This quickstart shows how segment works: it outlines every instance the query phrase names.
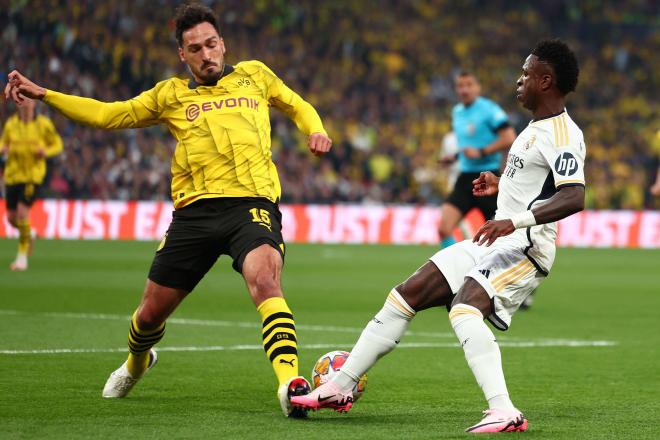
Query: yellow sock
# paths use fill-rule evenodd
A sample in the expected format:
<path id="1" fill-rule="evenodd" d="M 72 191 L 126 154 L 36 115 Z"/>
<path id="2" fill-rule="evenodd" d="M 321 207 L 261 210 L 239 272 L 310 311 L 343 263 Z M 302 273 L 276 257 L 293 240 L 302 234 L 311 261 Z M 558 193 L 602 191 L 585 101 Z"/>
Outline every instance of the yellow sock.
<path id="1" fill-rule="evenodd" d="M 280 385 L 284 384 L 293 377 L 298 376 L 298 366 L 297 343 L 294 319 L 292 314 L 284 299 L 280 297 L 274 297 L 266 300 L 259 305 L 257 309 L 261 316 L 263 325 L 262 329 L 263 343 L 266 354 L 272 364 L 274 370 Z"/>
<path id="2" fill-rule="evenodd" d="M 18 253 L 22 255 L 28 255 L 31 241 L 31 232 L 30 221 L 26 219 L 17 221 L 17 227 L 19 231 Z"/>
<path id="3" fill-rule="evenodd" d="M 127 370 L 134 378 L 141 377 L 147 369 L 149 364 L 149 353 L 151 348 L 162 339 L 165 332 L 165 323 L 161 324 L 158 328 L 150 331 L 145 331 L 140 329 L 137 324 L 137 311 L 133 314 L 129 331 L 128 341 L 129 353 L 127 361 Z"/>

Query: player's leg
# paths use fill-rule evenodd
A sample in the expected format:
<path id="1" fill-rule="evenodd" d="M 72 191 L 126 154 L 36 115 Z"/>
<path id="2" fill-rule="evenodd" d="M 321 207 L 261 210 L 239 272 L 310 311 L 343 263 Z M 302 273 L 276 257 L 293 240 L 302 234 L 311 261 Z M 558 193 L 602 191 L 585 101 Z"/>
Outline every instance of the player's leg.
<path id="1" fill-rule="evenodd" d="M 214 239 L 214 226 L 217 221 L 206 212 L 207 206 L 203 204 L 198 205 L 194 204 L 179 211 L 175 211 L 172 222 L 165 237 L 158 248 L 151 266 L 140 305 L 134 313 L 129 326 L 128 343 L 129 356 L 120 368 L 111 374 L 103 390 L 103 397 L 125 397 L 135 384 L 155 363 L 157 359 L 156 352 L 152 349 L 165 335 L 165 322 L 181 302 L 195 287 L 216 261 L 221 251 L 219 244 Z"/>
<path id="2" fill-rule="evenodd" d="M 296 329 L 293 315 L 285 300 L 281 287 L 280 280 L 283 264 L 282 255 L 269 244 L 261 244 L 247 254 L 242 265 L 242 273 L 251 297 L 260 315 L 262 322 L 262 339 L 266 355 L 271 363 L 280 385 L 287 383 L 292 377 L 298 376 L 298 363 Z"/>
<path id="3" fill-rule="evenodd" d="M 447 281 L 436 265 L 428 261 L 406 280 L 391 290 L 382 308 L 367 325 L 353 348 L 349 357 L 334 381 L 342 390 L 349 391 L 358 383 L 360 377 L 364 374 L 382 357 L 394 349 L 400 341 L 407 330 L 410 322 L 418 312 L 431 307 L 449 305 L 453 296 L 451 289 Z"/>
<path id="4" fill-rule="evenodd" d="M 30 219 L 29 218 L 31 202 L 31 197 L 24 197 L 19 198 L 14 211 L 11 215 L 13 222 L 9 220 L 18 230 L 19 234 L 18 241 L 18 248 L 15 261 L 11 264 L 11 269 L 15 271 L 23 271 L 28 269 L 28 257 L 30 253 L 32 242 Z M 24 185 L 25 191 L 33 191 L 34 185 Z"/>
<path id="5" fill-rule="evenodd" d="M 524 256 L 521 251 L 507 256 L 496 252 L 485 257 L 467 276 L 465 282 L 454 299 L 449 317 L 452 326 L 464 351 L 467 362 L 484 394 L 489 406 L 482 421 L 467 429 L 470 432 L 524 431 L 527 427 L 527 422 L 521 412 L 516 409 L 510 399 L 503 372 L 500 351 L 494 335 L 484 321 L 485 316 L 501 329 L 506 329 L 511 315 L 530 291 L 538 284 L 536 268 Z M 506 303 L 501 302 L 501 298 L 506 298 Z M 500 315 L 506 316 L 503 320 Z"/>
<path id="6" fill-rule="evenodd" d="M 446 202 L 442 204 L 441 211 L 441 216 L 439 229 L 439 233 L 441 241 L 441 248 L 444 249 L 456 243 L 453 233 L 454 230 L 458 225 L 463 217 L 463 213 L 453 204 Z"/>
<path id="7" fill-rule="evenodd" d="M 283 264 L 282 255 L 270 244 L 262 244 L 248 252 L 243 261 L 241 271 L 252 299 L 260 315 L 262 323 L 262 341 L 266 355 L 272 366 L 278 381 L 278 397 L 284 415 L 288 417 L 301 418 L 306 416 L 306 411 L 292 406 L 290 400 L 292 396 L 308 394 L 311 389 L 308 381 L 299 375 L 299 364 L 297 348 L 297 338 L 294 317 L 283 295 L 280 278 Z"/>
<path id="8" fill-rule="evenodd" d="M 352 391 L 361 376 L 369 370 L 378 360 L 396 347 L 406 331 L 410 322 L 417 312 L 431 307 L 448 305 L 462 282 L 464 276 L 474 265 L 482 250 L 470 241 L 464 241 L 454 246 L 441 250 L 404 282 L 393 289 L 388 296 L 383 307 L 366 326 L 338 375 L 331 381 L 314 390 L 310 395 L 291 399 L 295 403 L 311 409 L 330 408 L 340 411 L 348 411 L 352 404 Z M 441 267 L 440 262 L 448 262 Z"/>
<path id="9" fill-rule="evenodd" d="M 453 232 L 467 212 L 471 209 L 473 204 L 472 187 L 473 173 L 461 173 L 457 179 L 453 191 L 441 207 L 441 216 L 439 230 L 439 234 L 441 241 L 441 248 L 443 249 L 457 243 L 453 236 Z"/>
<path id="10" fill-rule="evenodd" d="M 106 398 L 116 398 L 125 397 L 144 374 L 155 365 L 157 358 L 156 352 L 152 349 L 163 337 L 165 333 L 165 321 L 189 292 L 184 290 L 162 286 L 150 280 L 147 280 L 141 304 L 132 316 L 128 336 L 128 348 L 129 352 L 127 360 L 115 371 L 109 377 L 104 387 L 102 395 Z"/>
<path id="11" fill-rule="evenodd" d="M 281 276 L 285 249 L 281 232 L 281 214 L 277 205 L 265 199 L 245 199 L 227 204 L 226 215 L 234 225 L 227 237 L 229 242 L 229 254 L 234 259 L 233 268 L 243 275 L 249 293 L 260 315 L 262 323 L 262 341 L 267 358 L 271 364 L 278 381 L 277 396 L 283 412 L 285 416 L 297 418 L 306 416 L 306 411 L 293 407 L 290 402 L 290 397 L 294 395 L 307 394 L 310 390 L 309 382 L 299 375 L 298 368 L 297 338 L 294 317 L 284 297 L 281 287 Z"/>

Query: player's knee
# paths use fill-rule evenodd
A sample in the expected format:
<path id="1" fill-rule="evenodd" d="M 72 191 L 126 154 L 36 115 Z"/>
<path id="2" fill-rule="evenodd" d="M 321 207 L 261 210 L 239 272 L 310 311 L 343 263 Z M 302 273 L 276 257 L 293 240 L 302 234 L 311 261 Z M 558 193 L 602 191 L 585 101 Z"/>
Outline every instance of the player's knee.
<path id="1" fill-rule="evenodd" d="M 281 287 L 274 274 L 270 271 L 264 270 L 265 271 L 260 271 L 251 279 L 247 281 L 249 290 L 254 299 L 260 302 L 274 296 L 282 296 Z"/>
<path id="2" fill-rule="evenodd" d="M 464 304 L 479 309 L 483 316 L 489 316 L 492 312 L 492 302 L 488 294 L 482 286 L 475 280 L 468 277 L 459 291 L 452 301 L 452 308 L 459 304 Z"/>
<path id="3" fill-rule="evenodd" d="M 164 323 L 165 318 L 162 314 L 155 310 L 151 308 L 147 307 L 140 307 L 136 316 L 137 324 L 140 329 L 144 331 L 148 331 L 156 329 Z"/>

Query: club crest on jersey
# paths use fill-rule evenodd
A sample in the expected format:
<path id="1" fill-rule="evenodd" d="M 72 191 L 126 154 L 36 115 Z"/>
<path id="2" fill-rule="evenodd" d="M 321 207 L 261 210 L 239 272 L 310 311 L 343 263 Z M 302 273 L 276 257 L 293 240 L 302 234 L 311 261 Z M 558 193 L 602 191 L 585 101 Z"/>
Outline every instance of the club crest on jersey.
<path id="1" fill-rule="evenodd" d="M 578 163 L 576 159 L 572 154 L 568 152 L 564 152 L 556 159 L 555 166 L 555 170 L 559 175 L 564 176 L 569 176 L 574 175 L 578 168 Z"/>
<path id="2" fill-rule="evenodd" d="M 536 139 L 536 135 L 532 135 L 525 143 L 523 146 L 523 150 L 527 151 L 528 150 L 534 145 Z"/>

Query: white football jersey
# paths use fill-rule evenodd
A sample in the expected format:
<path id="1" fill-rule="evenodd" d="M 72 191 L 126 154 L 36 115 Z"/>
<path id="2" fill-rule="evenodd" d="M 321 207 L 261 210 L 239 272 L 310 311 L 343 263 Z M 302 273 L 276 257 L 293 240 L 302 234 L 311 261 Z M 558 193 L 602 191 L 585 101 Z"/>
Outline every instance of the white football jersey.
<path id="1" fill-rule="evenodd" d="M 509 151 L 506 167 L 499 182 L 498 205 L 495 219 L 508 219 L 515 215 L 538 206 L 551 197 L 562 187 L 577 185 L 585 186 L 584 167 L 586 148 L 582 132 L 565 110 L 560 115 L 532 121 L 518 136 Z M 538 268 L 548 273 L 554 259 L 557 230 L 556 222 L 516 230 L 509 239 L 516 242 L 528 242 L 525 253 Z"/>

